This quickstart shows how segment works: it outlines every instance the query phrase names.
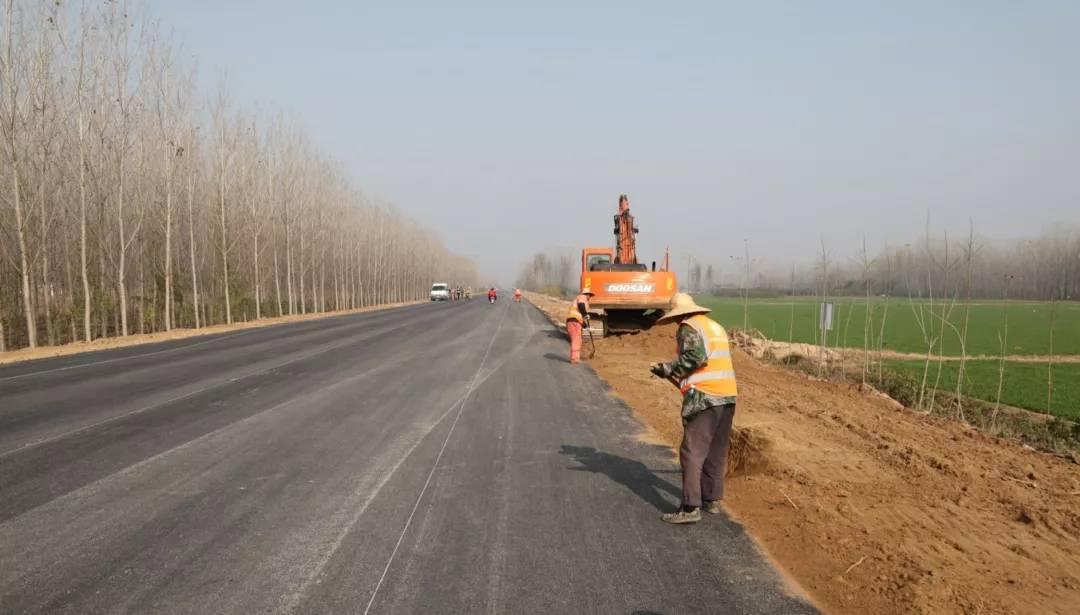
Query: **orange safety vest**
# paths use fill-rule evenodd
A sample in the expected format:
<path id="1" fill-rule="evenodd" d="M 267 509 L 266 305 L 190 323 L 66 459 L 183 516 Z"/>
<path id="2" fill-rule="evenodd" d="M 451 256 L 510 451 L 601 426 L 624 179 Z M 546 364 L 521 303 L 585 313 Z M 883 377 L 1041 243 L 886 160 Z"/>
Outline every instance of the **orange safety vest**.
<path id="1" fill-rule="evenodd" d="M 704 364 L 680 382 L 680 390 L 685 394 L 692 388 L 710 396 L 723 397 L 735 397 L 737 393 L 735 374 L 732 361 L 729 340 L 723 327 L 711 319 L 703 315 L 696 315 L 682 322 L 699 333 L 704 340 L 707 360 Z"/>
<path id="2" fill-rule="evenodd" d="M 579 303 L 585 303 L 587 311 L 588 307 L 588 298 L 583 294 L 579 294 L 572 302 L 569 307 L 566 318 L 569 320 L 575 320 L 584 323 L 584 319 L 577 307 Z"/>

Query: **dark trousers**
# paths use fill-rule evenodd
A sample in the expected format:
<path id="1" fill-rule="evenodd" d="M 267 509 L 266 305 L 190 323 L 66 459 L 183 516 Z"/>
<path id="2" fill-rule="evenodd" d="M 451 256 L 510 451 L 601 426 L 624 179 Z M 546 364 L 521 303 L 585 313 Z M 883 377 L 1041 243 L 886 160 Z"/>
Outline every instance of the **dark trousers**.
<path id="1" fill-rule="evenodd" d="M 735 408 L 735 403 L 711 407 L 684 423 L 684 435 L 680 451 L 680 461 L 682 469 L 683 490 L 682 505 L 687 506 L 700 507 L 703 500 L 721 500 L 723 496 L 726 465 Z"/>

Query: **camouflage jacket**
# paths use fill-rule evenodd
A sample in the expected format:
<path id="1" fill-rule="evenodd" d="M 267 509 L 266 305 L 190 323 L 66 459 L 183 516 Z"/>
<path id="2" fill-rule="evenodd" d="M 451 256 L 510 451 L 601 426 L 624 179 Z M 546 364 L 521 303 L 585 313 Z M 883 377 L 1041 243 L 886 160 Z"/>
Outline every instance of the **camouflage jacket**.
<path id="1" fill-rule="evenodd" d="M 692 327 L 684 324 L 679 326 L 676 336 L 677 340 L 677 356 L 674 361 L 660 364 L 665 376 L 676 381 L 684 379 L 707 362 L 707 355 L 704 338 Z M 682 416 L 684 422 L 691 420 L 706 409 L 715 406 L 736 403 L 736 397 L 732 396 L 717 397 L 708 395 L 696 389 L 691 388 L 683 395 Z"/>

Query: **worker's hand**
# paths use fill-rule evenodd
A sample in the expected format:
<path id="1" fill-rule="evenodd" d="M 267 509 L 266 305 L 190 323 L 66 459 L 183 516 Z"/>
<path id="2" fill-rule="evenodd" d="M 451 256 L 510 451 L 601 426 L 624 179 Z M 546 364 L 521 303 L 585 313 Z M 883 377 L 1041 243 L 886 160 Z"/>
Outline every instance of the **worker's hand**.
<path id="1" fill-rule="evenodd" d="M 668 378 L 670 375 L 670 370 L 666 364 L 662 363 L 652 363 L 649 368 L 651 373 L 661 378 Z"/>

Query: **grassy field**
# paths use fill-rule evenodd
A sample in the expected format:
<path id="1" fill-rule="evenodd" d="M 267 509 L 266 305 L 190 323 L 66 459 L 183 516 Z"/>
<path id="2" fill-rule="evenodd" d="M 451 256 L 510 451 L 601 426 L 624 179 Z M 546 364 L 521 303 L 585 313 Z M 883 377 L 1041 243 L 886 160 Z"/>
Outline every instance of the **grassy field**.
<path id="1" fill-rule="evenodd" d="M 1038 355 L 1050 353 L 1050 324 L 1053 319 L 1053 354 L 1080 355 L 1080 302 L 1047 303 L 979 300 L 968 305 L 958 302 L 950 311 L 946 309 L 946 320 L 960 330 L 969 309 L 968 356 L 1000 356 L 999 336 L 1007 314 L 1008 324 L 1005 355 Z M 958 357 L 960 353 L 959 336 L 947 325 L 941 324 L 942 304 L 934 304 L 932 317 L 928 301 L 874 298 L 871 307 L 872 339 L 877 341 L 885 320 L 883 349 L 901 352 L 925 353 L 927 348 L 919 321 L 919 313 L 935 335 L 942 337 L 941 353 Z M 818 343 L 817 325 L 819 301 L 813 298 L 765 298 L 749 300 L 748 324 L 773 340 Z M 864 300 L 847 298 L 832 299 L 837 308 L 828 341 L 830 346 L 862 348 L 867 309 Z M 713 309 L 713 316 L 726 327 L 743 327 L 744 303 L 738 298 L 696 297 L 699 302 Z"/>
<path id="2" fill-rule="evenodd" d="M 967 356 L 1000 356 L 999 336 L 1007 315 L 1008 329 L 1005 355 L 1043 355 L 1051 353 L 1050 336 L 1053 321 L 1053 355 L 1080 355 L 1080 302 L 1049 303 L 1014 301 L 1007 302 L 980 300 L 967 305 L 959 302 L 946 312 L 946 320 L 960 330 L 968 314 Z M 942 304 L 935 302 L 931 317 L 929 301 L 873 298 L 871 308 L 872 338 L 875 344 L 882 333 L 881 324 L 885 320 L 883 349 L 899 352 L 925 354 L 927 348 L 919 318 L 933 325 L 933 335 L 942 335 L 942 346 L 934 351 L 949 356 L 960 356 L 959 336 L 950 326 L 941 324 Z M 747 312 L 748 325 L 774 340 L 819 343 L 817 328 L 819 301 L 814 298 L 751 298 Z M 1047 364 L 1006 361 L 1001 403 L 1047 413 Z M 839 298 L 831 301 L 836 305 L 833 328 L 827 340 L 830 346 L 862 348 L 866 315 L 865 299 Z M 1060 416 L 1080 419 L 1080 363 L 1057 363 L 1053 369 L 1053 390 L 1049 412 Z M 974 360 L 967 363 L 963 392 L 972 397 L 994 402 L 997 394 L 998 366 L 997 360 Z M 696 297 L 699 302 L 713 309 L 712 316 L 728 328 L 743 327 L 745 306 L 740 298 Z M 939 389 L 955 390 L 958 367 L 957 361 L 943 361 Z M 888 367 L 910 374 L 921 381 L 924 363 L 919 360 L 889 360 Z M 931 362 L 930 383 L 937 377 L 937 362 Z"/>
<path id="3" fill-rule="evenodd" d="M 1001 403 L 1047 413 L 1047 384 L 1048 366 L 1044 363 L 1006 362 L 1001 397 Z M 1067 418 L 1080 419 L 1080 364 L 1075 363 L 1053 365 L 1053 387 L 1049 413 Z M 964 393 L 968 396 L 993 402 L 996 398 L 998 382 L 998 362 L 990 359 L 966 362 Z M 959 363 L 947 361 L 941 363 L 939 389 L 955 390 Z M 923 361 L 886 361 L 886 367 L 909 374 L 918 381 L 922 379 L 924 367 Z M 931 384 L 938 378 L 938 362 L 931 362 L 927 381 Z"/>

